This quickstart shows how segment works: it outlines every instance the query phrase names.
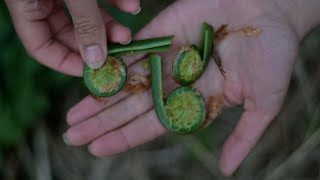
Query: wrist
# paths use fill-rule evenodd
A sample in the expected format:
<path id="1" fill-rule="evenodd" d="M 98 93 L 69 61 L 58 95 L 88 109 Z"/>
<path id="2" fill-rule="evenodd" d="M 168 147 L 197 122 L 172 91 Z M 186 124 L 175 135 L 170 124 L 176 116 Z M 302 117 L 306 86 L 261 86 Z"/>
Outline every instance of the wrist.
<path id="1" fill-rule="evenodd" d="M 305 35 L 311 30 L 320 24 L 320 13 L 319 9 L 320 5 L 320 1 L 318 0 L 290 0 L 292 1 L 284 0 L 275 0 L 274 2 L 278 5 L 282 12 L 288 19 L 289 22 L 295 30 L 300 40 L 302 40 Z"/>

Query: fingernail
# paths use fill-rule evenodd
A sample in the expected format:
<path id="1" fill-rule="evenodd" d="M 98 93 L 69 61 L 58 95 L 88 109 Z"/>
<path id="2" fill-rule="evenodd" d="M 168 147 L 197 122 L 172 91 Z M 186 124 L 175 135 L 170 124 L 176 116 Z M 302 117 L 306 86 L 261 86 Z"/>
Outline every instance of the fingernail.
<path id="1" fill-rule="evenodd" d="M 103 52 L 100 46 L 96 45 L 91 46 L 87 47 L 86 47 L 84 51 L 84 58 L 87 64 L 90 68 L 97 69 L 101 67 L 104 63 L 105 61 L 105 57 Z"/>
<path id="2" fill-rule="evenodd" d="M 66 145 L 70 146 L 70 144 L 66 136 L 66 133 L 64 133 L 62 137 L 63 137 L 63 140 Z"/>
<path id="3" fill-rule="evenodd" d="M 133 13 L 130 14 L 136 15 L 140 13 L 141 9 L 141 7 L 139 7 L 137 11 Z"/>
<path id="4" fill-rule="evenodd" d="M 132 40 L 132 37 L 131 37 L 128 42 L 124 43 L 120 43 L 120 44 L 125 45 L 129 44 Z"/>

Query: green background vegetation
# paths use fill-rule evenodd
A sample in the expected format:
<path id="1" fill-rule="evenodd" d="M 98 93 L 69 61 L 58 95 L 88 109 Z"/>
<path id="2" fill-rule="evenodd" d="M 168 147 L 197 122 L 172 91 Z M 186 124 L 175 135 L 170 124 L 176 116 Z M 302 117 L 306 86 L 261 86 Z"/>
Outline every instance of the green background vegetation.
<path id="1" fill-rule="evenodd" d="M 167 135 L 153 142 L 120 155 L 102 159 L 96 159 L 89 155 L 85 149 L 68 147 L 63 144 L 61 137 L 66 128 L 65 115 L 67 110 L 87 93 L 81 79 L 69 77 L 53 71 L 41 65 L 27 55 L 13 28 L 12 23 L 4 2 L 0 0 L 0 170 L 0 179 L 44 179 L 78 179 L 117 179 L 156 179 L 227 179 L 221 176 L 217 168 L 217 163 L 221 146 L 225 139 L 236 123 L 242 110 L 240 106 L 230 109 L 225 112 L 208 128 L 199 132 L 193 136 L 185 136 Z M 267 131 L 252 153 L 248 156 L 234 177 L 229 179 L 315 179 L 320 178 L 320 134 L 318 129 L 320 125 L 319 95 L 320 73 L 319 69 L 320 47 L 320 29 L 318 28 L 302 42 L 289 91 L 283 110 Z M 101 1 L 102 5 L 106 9 L 121 22 L 131 28 L 134 33 L 142 27 L 163 8 L 173 1 L 163 0 L 143 0 L 143 11 L 137 16 L 121 13 Z"/>

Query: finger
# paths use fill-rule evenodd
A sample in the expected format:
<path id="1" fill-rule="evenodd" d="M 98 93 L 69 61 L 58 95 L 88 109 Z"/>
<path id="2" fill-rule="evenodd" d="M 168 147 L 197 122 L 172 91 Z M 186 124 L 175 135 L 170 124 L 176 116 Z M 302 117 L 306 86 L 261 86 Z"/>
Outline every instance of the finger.
<path id="1" fill-rule="evenodd" d="M 101 135 L 119 127 L 129 122 L 138 116 L 142 114 L 152 107 L 153 105 L 150 91 L 145 91 L 145 92 L 137 94 L 130 96 L 116 104 L 106 109 L 100 113 L 80 123 L 73 126 L 66 132 L 65 136 L 70 144 L 75 145 L 82 145 L 87 143 L 91 141 Z"/>
<path id="2" fill-rule="evenodd" d="M 127 44 L 131 42 L 131 31 L 127 28 L 122 26 L 118 23 L 114 21 L 113 22 L 108 25 L 110 26 L 106 26 L 106 30 L 108 31 L 108 35 L 107 35 L 110 42 L 116 43 Z M 75 52 L 79 52 L 79 51 L 72 24 L 70 24 L 65 26 L 53 36 L 58 40 L 73 51 Z M 138 58 L 134 58 L 137 60 L 141 58 L 141 56 L 138 56 Z M 132 59 L 132 57 L 129 58 Z M 116 26 L 111 26 L 114 25 Z"/>
<path id="3" fill-rule="evenodd" d="M 102 16 L 98 7 L 98 4 L 96 0 L 90 1 L 92 0 L 80 0 L 76 1 L 70 0 L 65 0 L 69 10 L 72 17 L 73 23 L 74 25 L 76 38 L 79 46 L 80 53 L 88 66 L 95 69 L 100 67 L 104 64 L 106 57 L 107 52 L 106 41 L 106 32 L 104 22 Z"/>
<path id="4" fill-rule="evenodd" d="M 85 120 L 100 112 L 105 109 L 122 100 L 128 96 L 130 95 L 130 93 L 123 91 L 122 91 L 115 96 L 110 97 L 106 99 L 100 100 L 90 95 L 86 97 L 68 111 L 67 116 L 67 123 L 71 126 L 72 126 Z"/>
<path id="5" fill-rule="evenodd" d="M 7 3 L 16 31 L 24 45 L 29 54 L 41 63 L 55 70 L 71 75 L 80 76 L 82 75 L 83 63 L 80 56 L 69 49 L 59 42 L 55 40 L 52 34 L 46 19 L 54 6 L 52 3 L 54 1 L 36 1 L 38 0 L 22 1 L 15 0 L 13 1 L 7 1 Z"/>
<path id="6" fill-rule="evenodd" d="M 242 116 L 238 124 L 233 132 L 229 137 L 222 148 L 222 152 L 219 165 L 220 169 L 224 175 L 229 176 L 233 174 L 233 173 L 248 154 L 253 148 L 258 140 L 272 120 L 273 120 L 274 116 L 270 116 L 271 112 L 253 111 L 245 111 Z"/>
<path id="7" fill-rule="evenodd" d="M 131 13 L 135 15 L 139 13 L 141 9 L 140 6 L 140 1 L 138 0 L 109 0 L 109 2 L 113 5 L 117 7 L 121 10 L 125 12 Z"/>
<path id="8" fill-rule="evenodd" d="M 112 42 L 124 44 L 127 44 L 131 42 L 131 32 L 129 28 L 125 27 L 118 22 L 114 21 L 110 21 L 106 26 L 108 28 L 108 32 L 107 35 L 108 39 Z"/>
<path id="9" fill-rule="evenodd" d="M 48 17 L 48 21 L 50 25 L 52 32 L 53 36 L 66 46 L 73 50 L 75 52 L 79 52 L 79 50 L 75 36 L 74 31 L 74 29 L 72 23 L 65 13 L 63 9 L 59 9 Z M 102 10 L 100 9 L 105 25 L 106 23 L 107 36 L 109 40 L 109 41 L 117 43 L 128 44 L 131 40 L 131 31 L 127 28 L 123 26 Z"/>
<path id="10" fill-rule="evenodd" d="M 54 38 L 58 40 L 73 51 L 78 53 L 80 51 L 79 50 L 75 37 L 73 25 L 71 21 L 68 17 L 65 12 L 61 7 L 60 9 L 49 15 L 48 20 L 52 34 L 53 34 Z"/>
<path id="11" fill-rule="evenodd" d="M 103 8 L 101 8 L 99 9 L 103 19 L 104 23 L 106 24 L 113 20 L 113 17 L 108 14 Z"/>
<path id="12" fill-rule="evenodd" d="M 92 142 L 89 146 L 89 150 L 93 155 L 101 157 L 102 156 L 112 155 L 118 153 L 123 152 L 142 144 L 152 140 L 166 133 L 168 131 L 164 127 L 159 121 L 154 110 L 150 110 L 136 119 L 130 123 L 120 128 L 106 134 L 98 138 Z"/>
<path id="13" fill-rule="evenodd" d="M 130 29 L 122 25 L 117 21 L 114 19 L 102 9 L 100 9 L 100 13 L 101 13 L 103 19 L 106 26 L 107 33 L 107 37 L 108 41 L 117 43 L 126 44 L 130 43 L 132 38 L 131 37 L 131 33 Z"/>
<path id="14" fill-rule="evenodd" d="M 91 117 L 105 109 L 115 104 L 123 99 L 127 97 L 132 93 L 129 91 L 122 90 L 117 95 L 106 98 L 99 99 L 99 97 L 94 97 L 90 95 L 85 98 L 73 107 L 71 108 L 67 114 L 67 121 L 70 126 L 74 125 L 87 119 Z M 127 71 L 131 73 L 129 74 L 137 74 L 145 76 L 146 76 L 150 73 L 148 71 L 140 67 L 139 64 L 132 66 L 133 62 L 132 59 L 124 59 L 125 64 L 129 67 Z"/>

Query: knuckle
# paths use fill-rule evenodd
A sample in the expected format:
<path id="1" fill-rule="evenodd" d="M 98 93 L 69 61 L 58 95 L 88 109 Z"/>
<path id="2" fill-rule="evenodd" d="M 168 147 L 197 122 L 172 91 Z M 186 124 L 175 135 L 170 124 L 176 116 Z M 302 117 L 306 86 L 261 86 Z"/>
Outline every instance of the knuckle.
<path id="1" fill-rule="evenodd" d="M 26 19 L 31 20 L 40 20 L 45 18 L 50 14 L 52 6 L 52 3 L 44 3 L 43 1 L 39 0 L 17 0 L 20 1 L 22 4 L 22 9 L 23 15 Z"/>
<path id="2" fill-rule="evenodd" d="M 43 51 L 47 49 L 49 49 L 49 47 L 53 45 L 55 41 L 51 38 L 49 39 L 43 43 L 38 45 L 39 46 L 28 46 L 28 44 L 25 44 L 26 50 L 27 48 L 27 53 L 34 59 L 36 59 L 40 61 L 42 60 L 43 56 Z"/>
<path id="3" fill-rule="evenodd" d="M 102 27 L 101 27 L 100 23 L 99 23 L 88 18 L 80 18 L 74 22 L 74 26 L 76 31 L 78 35 L 84 37 L 82 36 L 87 36 L 92 34 L 96 34 Z"/>

